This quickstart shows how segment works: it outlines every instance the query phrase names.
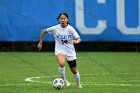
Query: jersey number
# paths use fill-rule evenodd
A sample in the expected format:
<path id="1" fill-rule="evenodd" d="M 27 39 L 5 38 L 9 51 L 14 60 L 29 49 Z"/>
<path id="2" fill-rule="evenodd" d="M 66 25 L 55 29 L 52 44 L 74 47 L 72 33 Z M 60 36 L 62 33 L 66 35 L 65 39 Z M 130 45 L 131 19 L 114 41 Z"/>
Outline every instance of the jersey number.
<path id="1" fill-rule="evenodd" d="M 67 40 L 61 40 L 62 44 L 67 44 Z"/>

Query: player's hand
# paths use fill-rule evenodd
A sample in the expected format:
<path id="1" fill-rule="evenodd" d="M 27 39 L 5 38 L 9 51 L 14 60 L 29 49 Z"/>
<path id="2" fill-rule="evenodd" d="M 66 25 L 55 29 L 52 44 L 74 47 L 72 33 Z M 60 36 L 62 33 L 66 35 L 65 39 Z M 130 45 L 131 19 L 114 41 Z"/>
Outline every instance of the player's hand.
<path id="1" fill-rule="evenodd" d="M 73 44 L 77 44 L 79 43 L 75 40 L 72 40 L 71 43 Z"/>
<path id="2" fill-rule="evenodd" d="M 37 46 L 37 47 L 39 50 L 40 51 L 42 47 L 42 42 L 39 42 Z"/>

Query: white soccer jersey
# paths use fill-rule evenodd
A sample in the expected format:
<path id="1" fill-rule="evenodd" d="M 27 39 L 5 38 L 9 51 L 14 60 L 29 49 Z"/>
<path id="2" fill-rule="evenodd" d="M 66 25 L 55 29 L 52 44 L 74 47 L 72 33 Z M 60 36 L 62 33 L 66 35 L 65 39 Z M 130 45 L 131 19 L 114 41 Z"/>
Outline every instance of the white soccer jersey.
<path id="1" fill-rule="evenodd" d="M 59 54 L 60 53 L 64 54 L 67 58 L 68 62 L 69 61 L 76 59 L 76 55 L 74 46 L 71 42 L 71 39 L 72 41 L 75 37 L 76 38 L 80 37 L 73 27 L 69 25 L 65 28 L 62 28 L 60 24 L 58 24 L 58 25 L 50 27 L 51 28 L 47 28 L 47 31 L 52 34 L 54 35 L 55 39 L 55 55 Z"/>

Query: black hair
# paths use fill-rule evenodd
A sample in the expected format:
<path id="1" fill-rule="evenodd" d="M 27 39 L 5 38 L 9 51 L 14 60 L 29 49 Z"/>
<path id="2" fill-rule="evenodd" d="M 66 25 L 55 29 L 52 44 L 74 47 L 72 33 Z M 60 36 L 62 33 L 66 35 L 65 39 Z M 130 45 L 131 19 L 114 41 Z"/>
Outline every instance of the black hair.
<path id="1" fill-rule="evenodd" d="M 69 19 L 69 18 L 67 13 L 65 12 L 61 12 L 58 16 L 57 18 L 58 22 L 61 15 L 64 15 L 68 18 L 66 19 Z M 67 24 L 69 24 L 70 26 L 70 24 L 69 20 L 68 21 Z M 60 23 L 60 22 L 59 21 L 59 23 Z"/>

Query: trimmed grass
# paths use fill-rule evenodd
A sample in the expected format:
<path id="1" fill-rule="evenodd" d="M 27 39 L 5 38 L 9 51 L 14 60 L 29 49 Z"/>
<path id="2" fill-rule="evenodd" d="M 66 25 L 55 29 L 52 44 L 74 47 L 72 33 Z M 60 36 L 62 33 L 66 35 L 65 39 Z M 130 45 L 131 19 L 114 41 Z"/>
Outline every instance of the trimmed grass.
<path id="1" fill-rule="evenodd" d="M 59 77 L 58 68 L 58 63 L 54 54 L 55 53 L 49 52 L 0 52 L 0 93 L 140 93 L 140 53 L 134 52 L 77 52 L 77 61 L 78 69 L 80 73 L 81 77 L 81 82 L 83 86 L 83 89 L 78 89 L 76 86 L 74 78 L 72 74 L 69 69 L 68 65 L 66 63 L 66 76 L 71 85 L 70 87 L 64 87 L 63 89 L 59 90 L 55 90 L 49 82 L 51 82 L 57 77 Z M 24 80 L 30 77 L 32 77 L 33 82 L 28 82 Z"/>

